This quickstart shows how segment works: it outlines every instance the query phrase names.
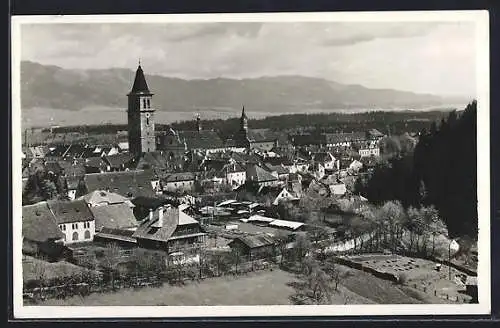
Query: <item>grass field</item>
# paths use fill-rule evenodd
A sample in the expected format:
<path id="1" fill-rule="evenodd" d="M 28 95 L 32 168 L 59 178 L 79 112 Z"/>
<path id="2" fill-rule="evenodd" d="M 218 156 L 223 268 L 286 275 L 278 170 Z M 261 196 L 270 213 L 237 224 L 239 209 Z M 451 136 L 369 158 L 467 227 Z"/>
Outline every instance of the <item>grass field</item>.
<path id="1" fill-rule="evenodd" d="M 255 272 L 245 276 L 208 279 L 199 283 L 193 282 L 183 286 L 173 286 L 165 285 L 159 288 L 146 288 L 139 290 L 123 289 L 114 293 L 98 294 L 92 294 L 86 297 L 72 297 L 64 300 L 54 299 L 47 300 L 39 305 L 107 306 L 164 306 L 237 305 L 288 305 L 292 304 L 290 297 L 296 293 L 292 283 L 298 279 L 292 274 L 281 270 Z M 331 299 L 331 304 L 405 304 L 428 303 L 444 303 L 444 301 L 408 288 L 400 288 L 392 283 L 375 277 L 367 273 L 345 267 L 339 266 L 344 277 L 338 290 Z"/>

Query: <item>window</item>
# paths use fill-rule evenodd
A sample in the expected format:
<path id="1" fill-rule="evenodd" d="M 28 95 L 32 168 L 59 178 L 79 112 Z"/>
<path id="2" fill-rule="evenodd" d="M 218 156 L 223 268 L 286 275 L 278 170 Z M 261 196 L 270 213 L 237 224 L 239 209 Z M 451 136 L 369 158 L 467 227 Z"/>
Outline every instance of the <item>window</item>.
<path id="1" fill-rule="evenodd" d="M 72 239 L 73 241 L 78 240 L 78 236 L 79 237 L 77 232 L 74 232 L 72 235 Z"/>
<path id="2" fill-rule="evenodd" d="M 86 230 L 84 234 L 84 238 L 86 239 L 90 239 L 91 238 L 90 231 L 88 230 Z"/>
<path id="3" fill-rule="evenodd" d="M 150 108 L 150 99 L 147 99 L 147 108 Z"/>
<path id="4" fill-rule="evenodd" d="M 146 108 L 146 99 L 143 99 L 143 108 Z"/>

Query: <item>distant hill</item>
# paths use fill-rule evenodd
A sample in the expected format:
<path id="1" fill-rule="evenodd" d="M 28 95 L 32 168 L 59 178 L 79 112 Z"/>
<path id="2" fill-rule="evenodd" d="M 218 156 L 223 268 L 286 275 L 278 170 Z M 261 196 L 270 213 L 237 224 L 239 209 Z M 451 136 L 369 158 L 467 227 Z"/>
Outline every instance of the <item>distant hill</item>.
<path id="1" fill-rule="evenodd" d="M 245 79 L 235 79 L 221 78 L 202 80 L 187 80 L 156 75 L 148 75 L 147 79 L 150 89 L 155 93 L 154 104 L 158 110 L 187 112 L 214 109 L 233 111 L 239 111 L 243 103 L 250 111 L 261 112 L 303 112 L 307 110 L 330 110 L 356 108 L 372 109 L 377 108 L 393 108 L 416 109 L 450 104 L 465 101 L 454 99 L 447 99 L 439 96 L 386 89 L 371 89 L 358 85 L 346 85 L 323 79 L 299 76 L 282 76 Z M 23 109 L 36 108 L 50 108 L 70 110 L 79 110 L 86 107 L 99 106 L 115 108 L 126 108 L 126 94 L 131 89 L 135 71 L 124 69 L 76 70 L 38 64 L 33 62 L 23 61 L 21 65 L 21 105 Z"/>

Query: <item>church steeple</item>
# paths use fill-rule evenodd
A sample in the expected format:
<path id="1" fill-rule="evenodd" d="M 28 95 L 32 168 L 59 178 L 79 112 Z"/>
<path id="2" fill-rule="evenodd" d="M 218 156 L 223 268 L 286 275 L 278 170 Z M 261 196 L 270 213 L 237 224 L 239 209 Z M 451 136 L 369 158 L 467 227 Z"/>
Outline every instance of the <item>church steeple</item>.
<path id="1" fill-rule="evenodd" d="M 143 153 L 152 152 L 156 151 L 155 126 L 154 116 L 155 110 L 152 104 L 152 99 L 153 93 L 151 93 L 147 84 L 140 62 L 136 71 L 136 73 L 132 89 L 128 95 L 128 131 L 129 151 L 136 155 Z"/>
<path id="2" fill-rule="evenodd" d="M 245 109 L 243 105 L 242 110 L 242 112 L 240 120 L 240 130 L 246 132 L 248 129 L 248 119 L 245 113 Z"/>
<path id="3" fill-rule="evenodd" d="M 139 65 L 136 71 L 134 82 L 130 94 L 136 94 L 153 95 L 150 91 L 145 78 L 144 73 L 140 64 L 139 62 Z"/>

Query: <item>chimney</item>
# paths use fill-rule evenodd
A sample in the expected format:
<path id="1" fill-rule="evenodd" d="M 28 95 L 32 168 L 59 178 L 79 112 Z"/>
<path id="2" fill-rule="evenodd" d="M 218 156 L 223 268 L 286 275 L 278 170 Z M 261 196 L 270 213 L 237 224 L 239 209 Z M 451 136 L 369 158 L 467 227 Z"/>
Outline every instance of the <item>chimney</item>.
<path id="1" fill-rule="evenodd" d="M 160 227 L 160 229 L 163 225 L 163 220 L 164 210 L 163 206 L 160 206 L 159 208 L 159 212 L 158 227 Z"/>
<path id="2" fill-rule="evenodd" d="M 152 221 L 153 219 L 153 209 L 150 209 L 149 216 L 149 220 Z"/>

